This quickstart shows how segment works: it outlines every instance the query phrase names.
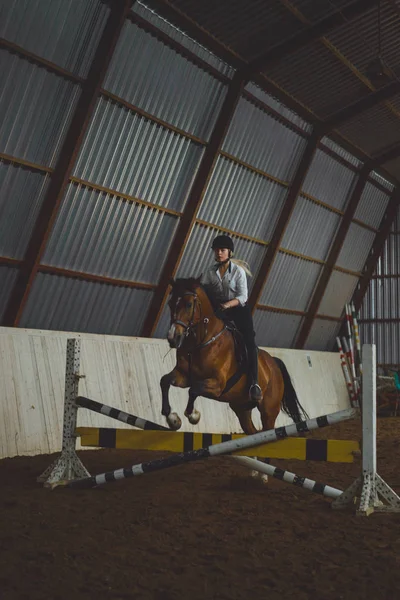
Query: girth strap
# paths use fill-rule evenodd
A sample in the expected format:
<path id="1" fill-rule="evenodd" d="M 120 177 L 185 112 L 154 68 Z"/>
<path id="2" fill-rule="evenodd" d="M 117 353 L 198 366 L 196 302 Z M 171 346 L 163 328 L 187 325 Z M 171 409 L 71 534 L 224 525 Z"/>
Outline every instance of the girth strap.
<path id="1" fill-rule="evenodd" d="M 244 367 L 241 367 L 231 376 L 227 382 L 225 387 L 220 396 L 222 396 L 235 386 L 236 384 L 246 372 L 247 371 L 242 368 Z"/>

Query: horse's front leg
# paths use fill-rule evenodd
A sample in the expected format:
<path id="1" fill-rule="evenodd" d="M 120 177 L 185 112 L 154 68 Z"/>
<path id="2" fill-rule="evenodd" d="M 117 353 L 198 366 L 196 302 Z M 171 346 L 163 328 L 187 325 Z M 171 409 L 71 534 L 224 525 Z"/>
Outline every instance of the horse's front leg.
<path id="1" fill-rule="evenodd" d="M 184 414 L 187 418 L 191 424 L 195 425 L 199 422 L 201 415 L 200 411 L 194 408 L 195 401 L 199 394 L 191 388 L 189 391 L 189 398 L 187 406 Z"/>
<path id="2" fill-rule="evenodd" d="M 175 412 L 171 412 L 171 408 L 169 400 L 169 390 L 171 385 L 184 388 L 189 386 L 188 385 L 187 379 L 179 370 L 175 369 L 161 378 L 160 383 L 162 394 L 162 415 L 166 417 L 167 423 L 170 428 L 176 431 L 176 430 L 180 429 L 182 423 L 179 415 Z"/>
<path id="3" fill-rule="evenodd" d="M 189 400 L 184 414 L 188 419 L 191 424 L 195 425 L 199 422 L 201 415 L 200 411 L 194 408 L 195 399 L 199 396 L 203 396 L 215 399 L 218 398 L 222 390 L 221 384 L 215 379 L 208 379 L 203 381 L 194 383 L 189 391 Z"/>

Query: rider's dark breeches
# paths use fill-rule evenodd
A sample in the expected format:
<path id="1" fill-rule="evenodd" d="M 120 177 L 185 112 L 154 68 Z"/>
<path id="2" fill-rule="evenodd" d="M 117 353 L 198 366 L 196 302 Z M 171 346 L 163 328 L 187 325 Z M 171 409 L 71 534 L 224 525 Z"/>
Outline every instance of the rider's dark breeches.
<path id="1" fill-rule="evenodd" d="M 223 311 L 223 315 L 230 320 L 234 321 L 235 325 L 243 335 L 248 354 L 249 364 L 249 374 L 252 381 L 255 382 L 258 380 L 258 352 L 255 340 L 255 334 L 252 316 L 250 306 L 246 305 L 227 309 Z"/>
<path id="2" fill-rule="evenodd" d="M 256 347 L 255 338 L 255 334 L 252 315 L 251 311 L 250 306 L 246 304 L 245 306 L 239 306 L 231 308 L 225 310 L 224 313 L 228 319 L 234 321 L 235 325 L 243 335 L 247 347 L 249 350 L 252 346 Z"/>

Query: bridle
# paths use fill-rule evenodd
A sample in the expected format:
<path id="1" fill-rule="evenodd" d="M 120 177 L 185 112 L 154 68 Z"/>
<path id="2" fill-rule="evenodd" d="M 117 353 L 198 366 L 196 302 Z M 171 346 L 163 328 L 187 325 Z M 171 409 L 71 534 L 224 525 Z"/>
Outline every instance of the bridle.
<path id="1" fill-rule="evenodd" d="M 202 309 L 201 302 L 197 294 L 191 291 L 185 291 L 182 295 L 178 297 L 175 306 L 175 311 L 173 317 L 174 320 L 171 322 L 171 326 L 177 324 L 182 326 L 185 330 L 184 336 L 187 337 L 201 324 L 205 324 L 205 330 L 203 338 L 199 344 L 195 346 L 192 350 L 198 349 L 206 346 L 212 343 L 227 329 L 225 323 L 223 329 L 209 340 L 205 341 L 208 333 L 208 329 L 207 326 L 209 322 L 209 317 L 202 317 Z M 194 298 L 192 314 L 188 323 L 186 323 L 176 318 L 176 308 L 182 298 L 188 295 L 193 296 Z M 198 321 L 194 321 L 197 305 L 199 308 L 200 317 Z"/>

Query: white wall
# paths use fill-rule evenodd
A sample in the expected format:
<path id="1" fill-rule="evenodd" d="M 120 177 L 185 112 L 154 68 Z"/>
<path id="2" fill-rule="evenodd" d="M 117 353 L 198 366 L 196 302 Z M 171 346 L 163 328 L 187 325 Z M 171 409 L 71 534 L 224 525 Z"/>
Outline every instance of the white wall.
<path id="1" fill-rule="evenodd" d="M 0 328 L 0 458 L 16 456 L 52 453 L 60 450 L 62 429 L 66 347 L 67 338 L 81 338 L 81 367 L 80 394 L 161 424 L 165 424 L 161 414 L 161 396 L 159 381 L 162 375 L 173 369 L 175 362 L 175 351 L 170 351 L 167 340 L 106 336 L 98 335 L 10 328 Z M 349 401 L 338 354 L 334 353 L 279 349 L 266 349 L 273 355 L 283 359 L 288 369 L 301 403 L 312 418 L 349 407 Z M 198 426 L 191 426 L 183 416 L 188 390 L 170 389 L 171 404 L 183 418 L 182 431 L 196 431 L 222 433 L 240 433 L 241 429 L 236 417 L 226 404 L 202 398 L 197 398 L 196 405 L 203 415 Z M 130 427 L 116 421 L 80 408 L 78 415 L 78 426 Z M 275 425 L 279 426 L 290 423 L 290 419 L 281 413 Z M 256 425 L 261 426 L 257 410 L 253 412 Z"/>

